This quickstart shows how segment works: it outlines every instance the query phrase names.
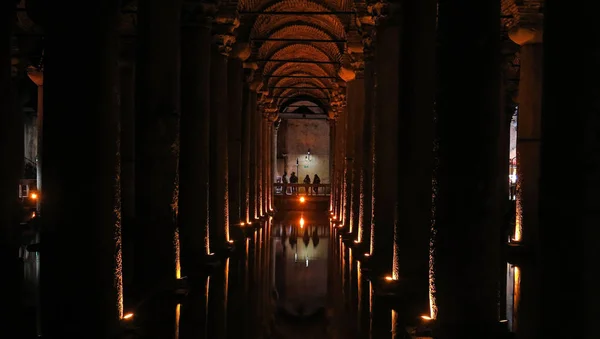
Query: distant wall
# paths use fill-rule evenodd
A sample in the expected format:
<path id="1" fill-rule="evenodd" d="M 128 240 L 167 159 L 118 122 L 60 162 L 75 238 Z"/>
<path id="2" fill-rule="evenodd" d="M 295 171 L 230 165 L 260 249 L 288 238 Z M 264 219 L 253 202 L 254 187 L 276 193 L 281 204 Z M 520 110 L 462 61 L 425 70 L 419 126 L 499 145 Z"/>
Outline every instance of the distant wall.
<path id="1" fill-rule="evenodd" d="M 300 184 L 308 173 L 312 181 L 315 173 L 319 175 L 322 184 L 330 183 L 330 175 L 329 171 L 330 167 L 330 129 L 328 120 L 318 119 L 286 119 L 282 121 L 282 125 L 278 131 L 278 140 L 277 144 L 279 148 L 277 151 L 278 157 L 282 157 L 283 153 L 288 155 L 283 158 L 278 159 L 276 177 L 283 175 L 284 170 L 287 171 L 288 179 L 292 172 L 296 172 L 296 159 L 298 159 L 298 169 L 297 173 Z M 310 161 L 306 160 L 307 150 L 310 149 L 311 155 Z"/>

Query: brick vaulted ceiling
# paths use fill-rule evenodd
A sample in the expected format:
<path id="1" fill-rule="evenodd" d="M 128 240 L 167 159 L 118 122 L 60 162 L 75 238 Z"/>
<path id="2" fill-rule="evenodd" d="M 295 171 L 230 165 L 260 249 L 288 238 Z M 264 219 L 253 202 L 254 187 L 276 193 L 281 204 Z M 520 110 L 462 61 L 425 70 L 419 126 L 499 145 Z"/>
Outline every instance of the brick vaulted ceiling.
<path id="1" fill-rule="evenodd" d="M 268 91 L 267 95 L 273 98 L 273 103 L 280 107 L 298 101 L 308 99 L 324 107 L 329 106 L 329 100 L 333 95 L 332 91 L 339 88 L 337 75 L 340 63 L 347 48 L 347 33 L 352 26 L 353 15 L 342 13 L 353 11 L 355 7 L 353 0 L 282 0 L 276 1 L 254 0 L 241 0 L 237 9 L 242 13 L 254 13 L 250 15 L 242 15 L 242 29 L 239 33 L 246 36 L 250 42 L 253 50 L 252 59 L 257 61 L 263 81 L 263 90 Z M 293 15 L 299 12 L 326 13 L 332 11 L 332 15 Z M 259 14 L 265 12 L 285 12 L 285 15 Z"/>

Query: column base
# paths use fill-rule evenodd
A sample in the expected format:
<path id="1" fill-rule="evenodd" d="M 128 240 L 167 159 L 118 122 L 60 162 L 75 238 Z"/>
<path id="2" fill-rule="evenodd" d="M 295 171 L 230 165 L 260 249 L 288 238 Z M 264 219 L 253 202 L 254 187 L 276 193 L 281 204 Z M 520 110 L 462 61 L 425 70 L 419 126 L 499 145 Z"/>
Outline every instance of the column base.
<path id="1" fill-rule="evenodd" d="M 502 339 L 511 339 L 515 338 L 515 334 L 510 332 L 508 329 L 506 321 L 499 321 L 501 322 L 487 324 L 483 323 L 473 323 L 451 324 L 443 324 L 436 321 L 432 320 L 433 337 L 443 339 L 470 337 L 477 338 Z"/>
<path id="2" fill-rule="evenodd" d="M 506 259 L 509 263 L 518 266 L 522 266 L 525 262 L 530 260 L 533 254 L 530 248 L 521 243 L 509 243 L 504 247 Z"/>

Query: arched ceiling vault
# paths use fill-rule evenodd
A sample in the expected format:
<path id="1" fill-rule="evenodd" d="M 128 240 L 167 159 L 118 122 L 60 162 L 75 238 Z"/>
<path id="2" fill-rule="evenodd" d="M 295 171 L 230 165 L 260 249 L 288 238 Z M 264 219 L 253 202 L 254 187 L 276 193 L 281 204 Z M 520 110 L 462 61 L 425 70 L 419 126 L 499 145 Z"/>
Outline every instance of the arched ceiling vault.
<path id="1" fill-rule="evenodd" d="M 263 87 L 268 90 L 267 98 L 271 98 L 280 109 L 282 104 L 288 105 L 292 102 L 312 102 L 323 108 L 330 107 L 330 100 L 334 95 L 340 64 L 347 49 L 347 32 L 352 24 L 353 15 L 347 14 L 353 10 L 353 0 L 242 0 L 237 8 L 242 14 L 242 21 L 248 38 L 252 46 L 253 53 L 249 61 L 256 60 L 263 80 Z M 301 12 L 314 12 L 320 14 L 298 14 Z M 281 14 L 263 14 L 268 12 Z"/>

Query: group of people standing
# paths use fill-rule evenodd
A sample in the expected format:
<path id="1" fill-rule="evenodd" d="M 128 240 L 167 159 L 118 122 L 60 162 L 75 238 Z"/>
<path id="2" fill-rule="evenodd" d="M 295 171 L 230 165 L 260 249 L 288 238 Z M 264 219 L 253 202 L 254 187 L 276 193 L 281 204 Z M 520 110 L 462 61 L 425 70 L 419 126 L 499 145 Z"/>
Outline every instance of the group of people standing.
<path id="1" fill-rule="evenodd" d="M 313 188 L 314 192 L 318 194 L 318 186 L 321 182 L 321 181 L 320 177 L 316 174 L 315 173 L 312 182 L 315 186 Z M 293 184 L 297 184 L 298 182 L 298 178 L 295 172 L 292 172 L 289 179 L 289 183 Z M 288 179 L 286 170 L 284 173 L 282 177 L 282 181 L 284 185 L 288 183 Z M 309 175 L 307 174 L 304 179 L 303 182 L 305 184 L 311 184 L 311 180 Z M 296 187 L 292 187 L 292 193 L 296 193 Z"/>

